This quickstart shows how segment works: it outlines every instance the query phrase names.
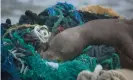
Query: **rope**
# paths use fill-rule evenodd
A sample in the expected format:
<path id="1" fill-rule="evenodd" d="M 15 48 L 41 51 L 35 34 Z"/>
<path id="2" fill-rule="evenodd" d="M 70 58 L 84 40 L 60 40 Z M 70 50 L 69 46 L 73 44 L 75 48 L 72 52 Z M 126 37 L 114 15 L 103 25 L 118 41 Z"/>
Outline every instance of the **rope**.
<path id="1" fill-rule="evenodd" d="M 50 62 L 46 62 L 46 65 L 50 66 L 54 69 L 58 69 L 59 65 L 58 63 Z"/>
<path id="2" fill-rule="evenodd" d="M 56 14 L 56 13 L 53 8 L 48 8 L 47 11 L 48 9 L 48 14 L 51 16 L 55 16 Z"/>
<path id="3" fill-rule="evenodd" d="M 26 56 L 24 54 L 20 53 L 16 53 L 17 50 L 11 50 L 13 51 L 9 50 L 10 53 L 12 53 L 13 57 L 20 62 L 22 66 L 20 72 L 21 74 L 24 70 L 24 66 L 25 68 L 24 61 L 21 60 L 21 58 L 18 58 L 17 54 L 18 55 L 22 57 L 22 56 Z"/>
<path id="4" fill-rule="evenodd" d="M 33 36 L 35 32 L 35 34 L 39 39 L 42 43 L 44 43 L 48 42 L 49 38 L 51 35 L 51 34 L 48 30 L 47 26 L 40 26 L 42 27 L 38 26 L 35 26 L 33 31 L 34 33 L 33 32 Z"/>
<path id="5" fill-rule="evenodd" d="M 52 27 L 52 32 L 56 32 L 57 30 L 58 25 L 59 26 L 61 21 L 62 21 L 64 17 L 62 13 L 59 9 L 55 8 L 53 9 L 57 10 L 60 14 L 58 21 L 55 23 L 54 24 L 53 29 Z"/>
<path id="6" fill-rule="evenodd" d="M 58 2 L 57 4 L 49 8 L 48 8 L 39 14 L 39 16 L 40 16 L 42 20 L 43 18 L 45 22 L 43 23 L 48 26 L 50 31 L 54 32 L 58 32 L 58 27 L 61 26 L 66 29 L 72 27 L 76 26 L 80 24 L 83 24 L 84 22 L 82 20 L 80 13 L 76 10 L 74 6 L 70 4 L 65 3 L 67 2 L 63 3 Z M 50 17 L 47 17 L 47 19 L 44 17 L 48 16 Z M 58 18 L 53 18 L 56 16 Z M 52 26 L 52 31 L 51 29 Z"/>
<path id="7" fill-rule="evenodd" d="M 17 39 L 17 40 L 20 44 L 22 46 L 32 53 L 34 56 L 36 52 L 35 51 L 33 46 L 29 45 L 24 43 L 24 40 L 17 34 L 19 33 L 14 32 L 13 35 L 14 38 Z"/>
<path id="8" fill-rule="evenodd" d="M 2 38 L 5 38 L 7 34 L 14 30 L 25 27 L 35 27 L 37 25 L 30 25 L 25 24 L 21 25 L 14 25 L 8 29 L 7 30 L 5 34 L 4 34 Z"/>
<path id="9" fill-rule="evenodd" d="M 2 37 L 2 72 L 6 71 L 8 73 L 12 76 L 13 76 L 13 80 L 19 80 L 19 78 L 26 80 L 32 79 L 33 80 L 63 80 L 61 79 L 70 80 L 76 80 L 78 73 L 84 70 L 94 71 L 95 68 L 97 64 L 102 64 L 103 68 L 107 65 L 109 66 L 109 69 L 113 69 L 120 68 L 119 61 L 119 55 L 115 54 L 114 50 L 107 46 L 103 47 L 104 46 L 95 46 L 91 45 L 86 48 L 81 52 L 84 53 L 71 61 L 57 63 L 50 61 L 50 62 L 41 58 L 41 57 L 38 53 L 38 47 L 40 50 L 40 48 L 39 44 L 44 45 L 41 43 L 43 43 L 47 42 L 49 37 L 50 37 L 52 32 L 57 32 L 61 26 L 62 30 L 80 25 L 91 20 L 97 19 L 114 18 L 110 16 L 106 16 L 105 14 L 101 15 L 99 15 L 92 13 L 81 12 L 77 10 L 76 9 L 73 5 L 65 3 L 60 3 L 60 2 L 50 8 L 47 9 L 40 13 L 38 16 L 30 11 L 27 11 L 27 14 L 23 16 L 29 17 L 27 18 L 29 19 L 20 18 L 20 23 L 16 25 L 14 25 L 8 29 L 6 31 Z M 26 25 L 27 24 L 19 25 L 24 22 L 23 21 L 30 24 L 30 25 Z M 31 25 L 32 23 L 39 23 L 37 24 Z M 14 63 L 14 59 L 18 61 Z M 29 21 L 27 20 L 31 20 L 31 24 Z M 42 25 L 38 25 L 38 24 L 41 24 Z M 114 64 L 119 64 L 117 65 Z"/>
<path id="10" fill-rule="evenodd" d="M 116 54 L 114 48 L 109 46 L 103 45 L 98 46 L 100 45 L 91 45 L 93 46 L 89 46 L 85 49 L 84 50 L 82 53 L 88 54 L 90 57 L 94 57 L 97 58 L 97 62 L 105 66 L 105 64 L 109 66 L 108 68 L 111 69 L 115 69 L 120 68 L 120 63 L 118 55 Z"/>

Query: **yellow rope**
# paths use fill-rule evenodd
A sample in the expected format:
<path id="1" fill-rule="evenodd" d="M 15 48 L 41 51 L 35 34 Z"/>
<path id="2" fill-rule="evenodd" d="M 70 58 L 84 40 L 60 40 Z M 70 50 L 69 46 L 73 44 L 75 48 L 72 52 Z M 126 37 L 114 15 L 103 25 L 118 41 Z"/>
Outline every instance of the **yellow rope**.
<path id="1" fill-rule="evenodd" d="M 6 33 L 1 37 L 3 38 L 7 36 L 7 34 L 13 30 L 14 30 L 25 27 L 33 27 L 37 26 L 37 24 L 33 25 L 30 25 L 24 24 L 22 25 L 14 25 L 8 29 L 7 29 Z"/>

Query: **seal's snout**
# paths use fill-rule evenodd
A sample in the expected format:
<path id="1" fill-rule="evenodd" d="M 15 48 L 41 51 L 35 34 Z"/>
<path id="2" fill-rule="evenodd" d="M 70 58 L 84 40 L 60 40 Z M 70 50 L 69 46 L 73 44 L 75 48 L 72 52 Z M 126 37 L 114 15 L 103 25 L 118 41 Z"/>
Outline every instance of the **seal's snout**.
<path id="1" fill-rule="evenodd" d="M 53 58 L 53 54 L 51 52 L 47 51 L 43 53 L 40 55 L 44 58 L 42 59 L 48 59 L 51 58 L 49 59 Z"/>
<path id="2" fill-rule="evenodd" d="M 59 59 L 60 58 L 56 55 L 54 54 L 57 54 L 51 51 L 47 51 L 41 54 L 42 58 L 47 60 L 54 61 L 58 61 Z"/>

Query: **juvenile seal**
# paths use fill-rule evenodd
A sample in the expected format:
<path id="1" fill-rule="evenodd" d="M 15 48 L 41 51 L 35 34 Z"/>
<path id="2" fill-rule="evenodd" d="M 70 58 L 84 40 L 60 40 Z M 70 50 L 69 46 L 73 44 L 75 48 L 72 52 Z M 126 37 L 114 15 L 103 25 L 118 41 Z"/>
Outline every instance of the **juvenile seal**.
<path id="1" fill-rule="evenodd" d="M 53 60 L 57 60 L 60 59 L 64 61 L 71 60 L 78 56 L 79 56 L 83 49 L 89 45 L 102 45 L 102 44 L 111 46 L 115 48 L 117 52 L 120 56 L 120 59 L 122 67 L 127 68 L 133 69 L 133 22 L 132 20 L 116 19 L 101 19 L 97 20 L 93 20 L 86 23 L 80 26 L 79 26 L 72 28 L 67 29 L 62 32 L 58 34 L 51 40 L 49 44 L 49 48 L 44 52 L 41 53 L 41 56 L 45 59 Z"/>

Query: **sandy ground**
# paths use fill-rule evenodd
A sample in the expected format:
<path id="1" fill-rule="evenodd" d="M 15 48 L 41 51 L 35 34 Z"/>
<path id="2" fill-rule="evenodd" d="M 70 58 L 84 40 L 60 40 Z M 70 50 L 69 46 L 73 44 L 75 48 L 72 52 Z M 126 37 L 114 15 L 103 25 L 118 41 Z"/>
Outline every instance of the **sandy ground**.
<path id="1" fill-rule="evenodd" d="M 25 11 L 29 9 L 30 10 L 31 10 L 36 13 L 39 13 L 48 7 L 49 7 L 56 4 L 58 2 L 62 2 L 67 1 L 67 2 L 72 4 L 78 8 L 88 5 L 101 5 L 103 6 L 112 8 L 118 13 L 122 16 L 128 19 L 133 19 L 133 0 L 1 0 L 1 19 L 2 17 L 1 21 L 4 22 L 5 22 L 6 19 L 9 18 L 11 19 L 13 24 L 18 22 L 19 18 L 22 14 L 24 14 Z"/>

